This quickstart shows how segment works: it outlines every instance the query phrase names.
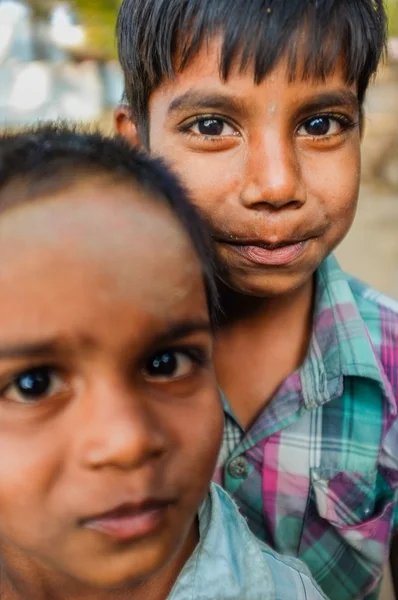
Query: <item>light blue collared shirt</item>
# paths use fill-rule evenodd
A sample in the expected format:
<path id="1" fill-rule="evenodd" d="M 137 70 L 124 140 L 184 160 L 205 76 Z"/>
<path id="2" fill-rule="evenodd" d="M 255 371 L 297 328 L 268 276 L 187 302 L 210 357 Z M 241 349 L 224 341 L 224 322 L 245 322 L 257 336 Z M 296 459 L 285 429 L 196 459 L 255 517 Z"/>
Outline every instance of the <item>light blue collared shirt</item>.
<path id="1" fill-rule="evenodd" d="M 170 595 L 168 600 L 326 600 L 313 582 L 307 568 L 298 560 L 280 556 L 267 546 L 255 538 L 231 498 L 217 484 L 211 484 L 210 492 L 199 512 L 199 521 L 200 541 L 192 556 L 183 569 Z"/>

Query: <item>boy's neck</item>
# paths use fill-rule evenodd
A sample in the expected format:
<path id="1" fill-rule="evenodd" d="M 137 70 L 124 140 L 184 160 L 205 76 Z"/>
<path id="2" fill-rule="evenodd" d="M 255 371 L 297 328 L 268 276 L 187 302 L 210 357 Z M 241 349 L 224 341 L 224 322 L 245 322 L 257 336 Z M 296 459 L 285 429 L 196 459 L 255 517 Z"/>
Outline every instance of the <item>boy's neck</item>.
<path id="1" fill-rule="evenodd" d="M 312 328 L 314 283 L 311 279 L 306 285 L 285 296 L 272 298 L 255 298 L 241 295 L 231 291 L 221 290 L 222 305 L 224 315 L 219 328 L 215 346 L 215 365 L 219 383 L 240 423 L 245 429 L 253 422 L 287 377 L 301 366 L 308 351 Z"/>
<path id="2" fill-rule="evenodd" d="M 196 521 L 187 540 L 179 554 L 159 573 L 154 575 L 150 579 L 139 584 L 132 584 L 120 588 L 108 590 L 82 585 L 74 580 L 72 581 L 61 575 L 57 577 L 50 576 L 42 569 L 20 556 L 18 552 L 10 554 L 7 566 L 3 560 L 0 564 L 0 600 L 164 600 L 168 597 L 184 566 L 191 556 L 199 540 L 198 524 Z"/>
<path id="3" fill-rule="evenodd" d="M 258 297 L 240 293 L 222 284 L 219 289 L 222 309 L 222 314 L 220 322 L 220 331 L 226 331 L 242 327 L 250 327 L 251 324 L 256 327 L 261 323 L 265 325 L 272 322 L 276 319 L 283 319 L 290 318 L 302 320 L 307 308 L 312 306 L 312 301 L 314 285 L 314 281 L 312 278 L 303 286 L 293 291 L 288 294 L 271 297 Z"/>

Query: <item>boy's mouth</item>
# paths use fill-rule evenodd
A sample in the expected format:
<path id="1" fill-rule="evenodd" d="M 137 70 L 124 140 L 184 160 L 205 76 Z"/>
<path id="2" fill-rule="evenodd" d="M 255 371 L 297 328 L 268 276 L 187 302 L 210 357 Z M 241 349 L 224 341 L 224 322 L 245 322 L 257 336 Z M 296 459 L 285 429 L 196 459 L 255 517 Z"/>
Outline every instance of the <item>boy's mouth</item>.
<path id="1" fill-rule="evenodd" d="M 289 265 L 299 258 L 307 249 L 310 243 L 310 239 L 294 242 L 282 242 L 274 244 L 257 241 L 225 240 L 219 242 L 232 248 L 242 256 L 251 262 L 259 265 L 280 266 Z"/>
<path id="2" fill-rule="evenodd" d="M 123 504 L 106 512 L 94 516 L 81 519 L 80 523 L 82 527 L 95 531 L 117 541 L 124 542 L 131 541 L 145 537 L 154 533 L 164 522 L 169 508 L 174 502 L 167 500 L 148 500 L 139 504 Z"/>

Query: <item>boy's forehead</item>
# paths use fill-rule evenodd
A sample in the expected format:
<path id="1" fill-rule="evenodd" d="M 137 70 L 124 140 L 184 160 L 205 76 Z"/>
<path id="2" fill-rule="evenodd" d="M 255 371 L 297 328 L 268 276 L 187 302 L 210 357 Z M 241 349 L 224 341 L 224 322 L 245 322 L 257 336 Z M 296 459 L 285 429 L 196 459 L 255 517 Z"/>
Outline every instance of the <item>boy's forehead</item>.
<path id="1" fill-rule="evenodd" d="M 105 280 L 112 281 L 115 290 L 138 297 L 158 296 L 158 301 L 170 292 L 171 296 L 189 294 L 195 275 L 201 281 L 200 266 L 188 237 L 168 207 L 144 193 L 134 192 L 131 188 L 114 185 L 107 188 L 85 185 L 59 194 L 59 197 L 23 205 L 2 215 L 0 219 L 0 252 L 10 259 L 0 264 L 0 277 L 6 287 L 8 278 L 14 279 L 19 269 L 34 273 L 41 269 L 47 273 L 62 271 L 60 260 L 71 277 L 86 278 L 92 270 L 93 279 L 99 275 Z M 62 286 L 62 276 L 58 284 Z"/>
<path id="2" fill-rule="evenodd" d="M 242 72 L 238 57 L 234 63 L 226 79 L 222 77 L 220 67 L 222 40 L 216 37 L 211 43 L 203 44 L 197 54 L 185 68 L 177 71 L 172 79 L 166 79 L 152 94 L 149 104 L 151 110 L 155 100 L 167 105 L 167 113 L 171 115 L 188 109 L 225 108 L 226 104 L 236 112 L 250 108 L 257 99 L 271 103 L 287 101 L 292 104 L 297 104 L 310 98 L 330 94 L 334 97 L 329 100 L 325 98 L 326 105 L 346 103 L 358 107 L 357 85 L 348 83 L 346 79 L 343 60 L 339 59 L 330 74 L 324 77 L 306 77 L 303 69 L 299 66 L 294 77 L 290 75 L 287 55 L 283 57 L 261 82 L 255 82 L 254 64 L 249 63 L 246 69 Z"/>

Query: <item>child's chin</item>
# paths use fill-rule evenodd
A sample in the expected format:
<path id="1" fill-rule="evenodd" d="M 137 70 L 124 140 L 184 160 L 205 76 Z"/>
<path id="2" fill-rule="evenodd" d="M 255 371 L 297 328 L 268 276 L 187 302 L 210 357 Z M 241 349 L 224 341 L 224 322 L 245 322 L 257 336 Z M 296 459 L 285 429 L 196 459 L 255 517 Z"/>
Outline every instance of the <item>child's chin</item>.
<path id="1" fill-rule="evenodd" d="M 164 568 L 168 562 L 168 557 L 161 552 L 157 552 L 155 556 L 151 556 L 146 558 L 141 556 L 137 558 L 134 554 L 127 551 L 122 555 L 114 558 L 110 557 L 102 564 L 96 560 L 85 565 L 80 564 L 77 569 L 71 569 L 69 575 L 83 585 L 89 588 L 98 588 L 98 590 L 107 590 L 128 589 L 133 588 L 138 584 L 149 579 Z"/>
<path id="2" fill-rule="evenodd" d="M 222 281 L 229 287 L 240 294 L 259 298 L 270 298 L 288 295 L 294 292 L 309 283 L 313 274 L 317 268 L 315 268 L 304 272 L 290 273 L 274 271 L 267 273 L 248 273 L 231 274 Z"/>

